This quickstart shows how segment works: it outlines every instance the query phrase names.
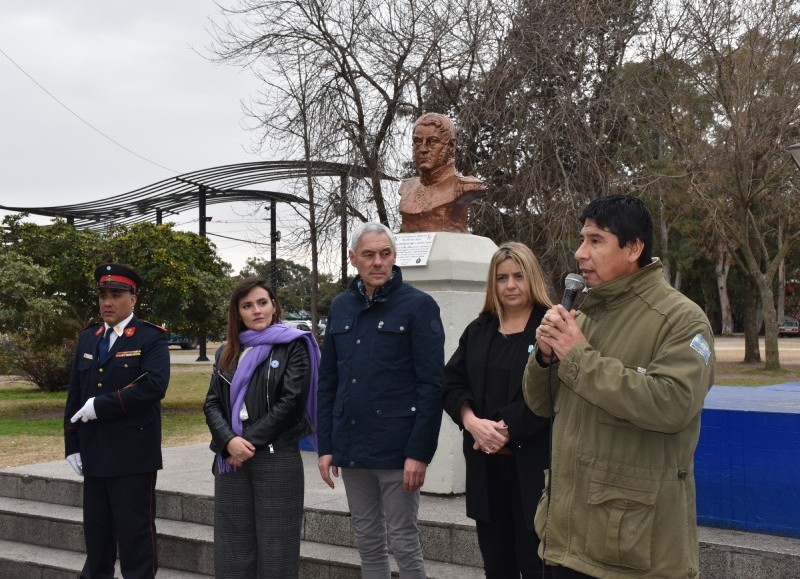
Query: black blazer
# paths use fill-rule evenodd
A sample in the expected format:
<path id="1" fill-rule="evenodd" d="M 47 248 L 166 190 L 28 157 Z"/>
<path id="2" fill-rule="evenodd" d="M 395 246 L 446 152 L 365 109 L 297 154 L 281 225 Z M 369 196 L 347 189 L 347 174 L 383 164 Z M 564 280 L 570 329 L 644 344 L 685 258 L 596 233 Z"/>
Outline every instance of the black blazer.
<path id="1" fill-rule="evenodd" d="M 297 449 L 299 440 L 313 431 L 306 410 L 310 389 L 310 357 L 304 340 L 297 339 L 287 344 L 275 344 L 269 356 L 255 369 L 248 386 L 245 402 L 250 418 L 243 423 L 243 437 L 260 450 L 270 445 L 275 449 Z M 226 345 L 217 350 L 212 377 L 203 408 L 212 438 L 210 448 L 214 453 L 228 457 L 226 447 L 229 441 L 236 436 L 230 422 L 230 390 L 233 374 L 219 371 L 219 361 Z"/>
<path id="2" fill-rule="evenodd" d="M 80 452 L 85 476 L 104 477 L 146 473 L 162 469 L 161 440 L 161 401 L 168 387 L 170 372 L 170 360 L 166 332 L 163 328 L 138 319 L 134 316 L 110 349 L 104 360 L 98 360 L 98 346 L 103 334 L 104 324 L 94 324 L 80 333 L 72 366 L 64 417 L 65 433 L 65 455 Z M 91 396 L 95 398 L 94 405 L 98 419 L 85 422 L 70 423 L 71 418 Z"/>
<path id="3" fill-rule="evenodd" d="M 499 330 L 499 319 L 494 314 L 483 314 L 467 326 L 460 339 L 458 347 L 445 367 L 442 397 L 443 408 L 463 432 L 463 449 L 466 461 L 466 496 L 467 516 L 477 520 L 489 521 L 491 509 L 488 499 L 486 463 L 488 456 L 471 448 L 475 440 L 462 426 L 460 414 L 463 403 L 468 402 L 477 416 L 484 419 L 483 404 L 485 387 L 486 355 L 492 340 Z M 549 420 L 535 416 L 525 403 L 522 390 L 522 380 L 529 353 L 535 343 L 535 331 L 547 309 L 538 305 L 533 311 L 524 330 L 524 339 L 519 342 L 520 348 L 513 356 L 508 387 L 508 403 L 500 412 L 500 416 L 508 426 L 510 439 L 509 446 L 516 460 L 526 525 L 532 531 L 536 506 L 544 486 L 544 471 L 548 464 Z"/>

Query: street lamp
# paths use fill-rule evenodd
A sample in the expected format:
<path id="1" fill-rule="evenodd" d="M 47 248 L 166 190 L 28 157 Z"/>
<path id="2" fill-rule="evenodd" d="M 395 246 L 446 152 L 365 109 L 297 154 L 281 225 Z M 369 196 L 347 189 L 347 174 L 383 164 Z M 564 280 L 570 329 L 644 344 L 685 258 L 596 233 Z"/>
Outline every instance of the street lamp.
<path id="1" fill-rule="evenodd" d="M 800 168 L 800 143 L 795 144 L 791 145 L 787 148 L 799 170 Z"/>

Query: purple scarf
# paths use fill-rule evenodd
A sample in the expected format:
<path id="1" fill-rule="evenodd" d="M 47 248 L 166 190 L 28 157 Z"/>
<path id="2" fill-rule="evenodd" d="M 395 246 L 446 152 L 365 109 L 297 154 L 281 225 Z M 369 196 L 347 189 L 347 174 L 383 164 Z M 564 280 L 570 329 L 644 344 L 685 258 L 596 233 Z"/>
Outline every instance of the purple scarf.
<path id="1" fill-rule="evenodd" d="M 250 381 L 257 367 L 268 358 L 274 344 L 286 344 L 298 339 L 305 340 L 310 360 L 310 390 L 306 407 L 306 411 L 313 428 L 310 440 L 314 448 L 317 449 L 316 428 L 317 402 L 317 390 L 320 354 L 318 345 L 311 332 L 302 331 L 290 326 L 278 323 L 269 326 L 263 330 L 246 330 L 238 334 L 243 347 L 253 347 L 241 360 L 237 367 L 232 380 L 230 390 L 231 424 L 234 431 L 241 437 L 243 430 L 240 415 L 240 411 L 247 393 Z M 226 471 L 231 467 L 223 460 L 219 460 L 220 472 Z"/>

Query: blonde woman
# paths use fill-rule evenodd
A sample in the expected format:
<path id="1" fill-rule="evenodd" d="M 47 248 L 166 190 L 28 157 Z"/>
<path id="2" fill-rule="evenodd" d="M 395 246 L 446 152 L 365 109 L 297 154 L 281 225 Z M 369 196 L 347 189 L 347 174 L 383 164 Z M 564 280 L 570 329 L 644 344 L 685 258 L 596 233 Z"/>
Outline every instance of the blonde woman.
<path id="1" fill-rule="evenodd" d="M 463 431 L 463 449 L 466 461 L 466 514 L 475 521 L 487 579 L 498 579 L 542 577 L 542 563 L 537 554 L 539 540 L 533 526 L 536 505 L 544 486 L 543 474 L 547 464 L 549 422 L 534 415 L 525 404 L 522 391 L 522 378 L 529 355 L 535 345 L 535 332 L 545 312 L 552 304 L 545 286 L 540 265 L 531 250 L 522 243 L 510 242 L 501 246 L 492 257 L 488 274 L 485 303 L 479 315 L 463 332 L 458 347 L 445 368 L 442 400 L 445 411 Z"/>

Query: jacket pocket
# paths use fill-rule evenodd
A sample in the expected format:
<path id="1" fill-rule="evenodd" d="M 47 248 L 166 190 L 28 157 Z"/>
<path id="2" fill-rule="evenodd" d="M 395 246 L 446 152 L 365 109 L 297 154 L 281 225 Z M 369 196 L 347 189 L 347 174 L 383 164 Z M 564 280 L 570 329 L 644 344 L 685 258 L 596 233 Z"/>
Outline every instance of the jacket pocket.
<path id="1" fill-rule="evenodd" d="M 333 340 L 336 348 L 337 357 L 340 367 L 343 361 L 348 360 L 351 355 L 353 346 L 351 342 L 352 338 L 350 336 L 353 326 L 353 318 L 337 318 L 331 321 L 326 328 L 326 339 Z"/>
<path id="2" fill-rule="evenodd" d="M 658 490 L 618 486 L 601 481 L 591 480 L 587 502 L 589 512 L 586 545 L 587 554 L 593 559 L 607 564 L 634 569 L 645 570 L 651 568 L 652 533 Z"/>
<path id="3" fill-rule="evenodd" d="M 381 455 L 389 456 L 396 454 L 403 454 L 414 426 L 416 415 L 416 404 L 408 400 L 392 399 L 373 400 L 368 404 L 371 415 L 369 421 L 371 433 L 370 438 L 375 444 L 376 456 Z"/>
<path id="4" fill-rule="evenodd" d="M 372 357 L 377 360 L 390 360 L 398 367 L 403 367 L 410 363 L 410 349 L 411 321 L 408 316 L 385 316 L 375 322 L 375 334 L 371 349 Z"/>

